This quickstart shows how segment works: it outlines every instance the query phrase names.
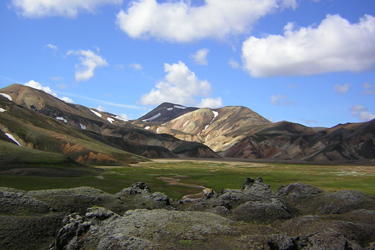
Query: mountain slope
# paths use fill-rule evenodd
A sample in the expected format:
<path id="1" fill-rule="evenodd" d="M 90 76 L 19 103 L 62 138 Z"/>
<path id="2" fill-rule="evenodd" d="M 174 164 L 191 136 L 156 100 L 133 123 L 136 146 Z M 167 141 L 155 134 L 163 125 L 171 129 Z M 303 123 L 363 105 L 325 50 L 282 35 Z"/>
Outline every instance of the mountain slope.
<path id="1" fill-rule="evenodd" d="M 175 118 L 158 116 L 163 122 L 143 120 L 141 124 L 138 120 L 137 124 L 157 133 L 166 133 L 183 140 L 203 143 L 208 146 L 223 157 L 228 157 L 252 159 L 273 159 L 319 161 L 344 161 L 371 160 L 375 158 L 375 120 L 363 123 L 339 125 L 329 129 L 322 128 L 318 130 L 298 124 L 285 121 L 273 123 L 248 108 L 236 106 L 217 109 L 196 109 L 188 113 L 183 114 Z M 145 117 L 151 116 L 148 113 Z"/>
<path id="2" fill-rule="evenodd" d="M 265 126 L 272 123 L 253 111 L 244 107 L 236 106 L 234 107 L 226 107 L 214 110 L 207 108 L 195 110 L 165 122 L 166 123 L 146 122 L 145 121 L 144 126 L 158 133 L 166 133 L 187 141 L 193 141 L 203 143 L 215 151 L 218 152 L 224 151 L 231 146 L 242 139 L 250 131 L 256 129 L 261 126 Z"/>
<path id="3" fill-rule="evenodd" d="M 196 153 L 191 157 L 217 157 L 219 156 L 206 146 L 201 144 L 182 141 L 170 136 L 168 144 L 164 137 L 136 127 L 129 123 L 122 120 L 114 115 L 78 105 L 66 103 L 42 91 L 16 84 L 0 90 L 0 134 L 0 140 L 11 142 L 24 147 L 62 154 L 80 163 L 92 165 L 113 165 L 130 163 L 147 160 L 140 156 L 152 157 L 185 157 L 186 152 L 177 151 L 173 152 L 177 147 L 197 148 Z M 126 133 L 115 133 L 120 130 L 127 131 Z M 143 133 L 149 133 L 146 137 Z"/>

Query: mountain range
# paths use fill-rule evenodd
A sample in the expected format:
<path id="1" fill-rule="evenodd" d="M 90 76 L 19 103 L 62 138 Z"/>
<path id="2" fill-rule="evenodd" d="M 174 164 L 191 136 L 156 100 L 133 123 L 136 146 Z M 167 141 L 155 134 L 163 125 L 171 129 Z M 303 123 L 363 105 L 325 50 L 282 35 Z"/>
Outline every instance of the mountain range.
<path id="1" fill-rule="evenodd" d="M 170 103 L 163 103 L 137 120 L 125 121 L 122 117 L 95 109 L 65 102 L 41 90 L 34 89 L 23 85 L 14 84 L 0 90 L 0 165 L 15 166 L 26 164 L 34 164 L 41 160 L 51 164 L 118 165 L 143 161 L 149 158 L 182 158 L 186 157 L 211 158 L 226 158 L 284 160 L 316 162 L 375 162 L 375 120 L 367 122 L 340 124 L 331 128 L 313 128 L 285 121 L 275 123 L 271 122 L 249 108 L 238 106 L 225 107 L 217 109 L 186 107 L 182 105 Z"/>

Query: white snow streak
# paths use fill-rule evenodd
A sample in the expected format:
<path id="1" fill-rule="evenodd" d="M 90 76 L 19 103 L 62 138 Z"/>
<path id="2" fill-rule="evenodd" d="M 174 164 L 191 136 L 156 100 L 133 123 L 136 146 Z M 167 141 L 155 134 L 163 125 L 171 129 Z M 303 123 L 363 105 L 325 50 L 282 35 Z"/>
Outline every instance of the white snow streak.
<path id="1" fill-rule="evenodd" d="M 166 109 L 169 111 L 171 111 L 175 108 L 171 107 Z"/>
<path id="2" fill-rule="evenodd" d="M 149 130 L 150 128 L 150 126 L 147 126 L 143 129 Z"/>
<path id="3" fill-rule="evenodd" d="M 100 114 L 100 113 L 90 109 L 91 113 L 92 112 L 99 117 L 103 116 Z"/>
<path id="4" fill-rule="evenodd" d="M 115 118 L 122 121 L 129 121 L 127 119 L 121 116 L 117 115 Z"/>
<path id="5" fill-rule="evenodd" d="M 107 120 L 111 123 L 115 122 L 114 121 L 114 119 L 110 117 L 107 117 Z"/>
<path id="6" fill-rule="evenodd" d="M 2 108 L 0 108 L 0 111 L 1 113 L 6 111 L 8 111 Z"/>
<path id="7" fill-rule="evenodd" d="M 144 122 L 149 122 L 161 116 L 161 113 L 159 113 L 147 119 L 141 120 Z"/>
<path id="8" fill-rule="evenodd" d="M 174 108 L 182 109 L 186 109 L 186 107 L 177 105 L 175 105 Z"/>
<path id="9" fill-rule="evenodd" d="M 81 129 L 86 130 L 86 126 L 82 124 L 80 124 Z"/>
<path id="10" fill-rule="evenodd" d="M 218 115 L 218 112 L 214 111 L 212 111 L 214 115 L 214 119 L 213 117 L 214 120 Z"/>
<path id="11" fill-rule="evenodd" d="M 56 119 L 64 122 L 65 123 L 67 123 L 67 120 L 65 118 L 61 117 L 56 117 Z"/>
<path id="12" fill-rule="evenodd" d="M 19 146 L 21 146 L 19 142 L 15 139 L 13 135 L 9 133 L 5 133 L 5 134 L 8 138 L 12 140 Z"/>
<path id="13" fill-rule="evenodd" d="M 9 95 L 4 93 L 0 93 L 0 95 L 1 95 L 10 100 L 11 101 L 12 101 L 12 97 Z"/>

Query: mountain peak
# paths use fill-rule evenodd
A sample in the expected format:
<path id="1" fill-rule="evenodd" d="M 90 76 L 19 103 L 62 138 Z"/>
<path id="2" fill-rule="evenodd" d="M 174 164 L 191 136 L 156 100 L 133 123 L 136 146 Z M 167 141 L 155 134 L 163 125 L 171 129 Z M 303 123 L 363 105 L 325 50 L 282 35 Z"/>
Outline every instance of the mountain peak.
<path id="1" fill-rule="evenodd" d="M 175 104 L 167 102 L 164 102 L 148 113 L 138 119 L 139 122 L 156 123 L 162 123 L 167 122 L 187 113 L 198 109 L 199 108 L 191 107 L 187 107 L 179 104 Z"/>

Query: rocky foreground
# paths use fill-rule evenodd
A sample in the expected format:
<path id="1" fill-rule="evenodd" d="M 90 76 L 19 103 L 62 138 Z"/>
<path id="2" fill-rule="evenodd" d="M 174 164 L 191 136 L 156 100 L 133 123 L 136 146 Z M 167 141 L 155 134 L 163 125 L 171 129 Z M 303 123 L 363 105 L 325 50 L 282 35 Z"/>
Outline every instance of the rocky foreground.
<path id="1" fill-rule="evenodd" d="M 0 188 L 0 249 L 375 249 L 375 197 L 356 191 L 341 191 L 333 193 L 327 193 L 315 187 L 299 183 L 283 186 L 275 193 L 260 178 L 256 179 L 247 178 L 242 190 L 225 189 L 218 193 L 207 189 L 200 199 L 171 200 L 163 193 L 151 193 L 149 186 L 144 183 L 136 183 L 113 196 L 97 189 L 85 187 L 63 190 L 23 191 L 7 188 Z"/>

